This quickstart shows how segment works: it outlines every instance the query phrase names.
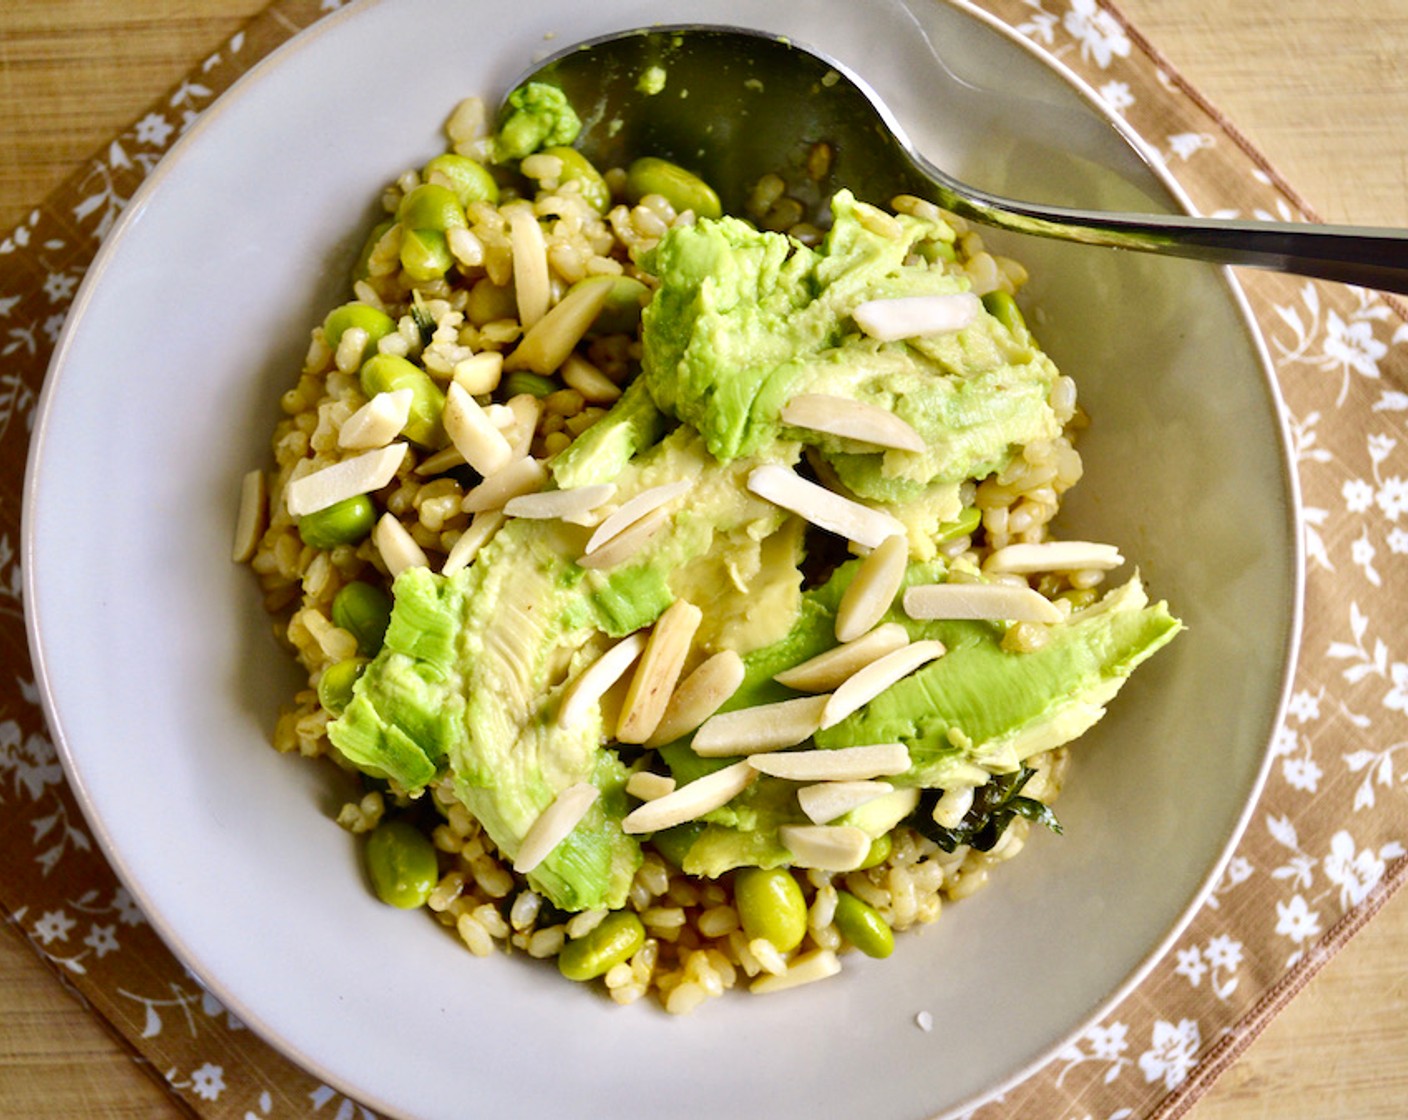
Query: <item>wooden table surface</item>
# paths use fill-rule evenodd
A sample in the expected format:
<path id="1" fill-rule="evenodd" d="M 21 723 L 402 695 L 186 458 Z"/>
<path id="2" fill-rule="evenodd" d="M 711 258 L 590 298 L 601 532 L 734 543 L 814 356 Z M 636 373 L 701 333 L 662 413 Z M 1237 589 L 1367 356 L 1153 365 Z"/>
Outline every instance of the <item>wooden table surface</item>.
<path id="1" fill-rule="evenodd" d="M 1327 220 L 1408 226 L 1408 0 L 1120 0 L 1125 13 L 1181 71 L 1235 122 Z M 10 229 L 84 158 L 110 138 L 265 3 L 260 0 L 5 0 L 0 3 L 0 232 Z M 1403 1120 L 1408 1106 L 1408 897 L 1394 900 L 1311 984 L 1189 1114 L 1195 1120 Z M 0 1119 L 65 1120 L 183 1115 L 96 1020 L 57 984 L 15 932 L 0 932 Z"/>

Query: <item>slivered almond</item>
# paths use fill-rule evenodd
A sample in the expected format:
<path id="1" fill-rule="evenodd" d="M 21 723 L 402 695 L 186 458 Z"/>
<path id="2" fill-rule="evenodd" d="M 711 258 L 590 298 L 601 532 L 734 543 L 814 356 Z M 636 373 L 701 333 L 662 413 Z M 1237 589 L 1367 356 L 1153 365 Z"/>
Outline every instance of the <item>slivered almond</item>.
<path id="1" fill-rule="evenodd" d="M 920 640 L 912 643 L 880 658 L 851 676 L 832 693 L 822 716 L 821 727 L 827 729 L 868 703 L 901 679 L 925 664 L 942 656 L 946 652 L 943 643 L 936 640 Z"/>
<path id="2" fill-rule="evenodd" d="M 627 793 L 644 801 L 651 801 L 674 791 L 676 783 L 673 777 L 649 771 L 638 771 L 631 774 L 626 783 Z"/>
<path id="3" fill-rule="evenodd" d="M 1124 564 L 1124 558 L 1115 546 L 1107 544 L 1073 540 L 1021 543 L 1009 545 L 994 551 L 983 564 L 983 569 L 990 572 L 1028 574 L 1032 573 L 1080 571 L 1086 569 L 1112 570 Z"/>
<path id="4" fill-rule="evenodd" d="M 936 824 L 946 828 L 955 828 L 960 824 L 971 808 L 975 795 L 975 786 L 958 786 L 944 791 L 935 804 L 931 813 L 932 818 Z"/>
<path id="5" fill-rule="evenodd" d="M 741 657 L 734 650 L 724 650 L 708 658 L 684 679 L 675 690 L 655 731 L 647 741 L 646 746 L 659 747 L 695 730 L 734 694 L 743 681 L 745 668 Z"/>
<path id="6" fill-rule="evenodd" d="M 642 518 L 688 491 L 692 485 L 692 480 L 684 479 L 648 488 L 629 499 L 604 519 L 595 530 L 584 549 L 585 555 L 590 555 Z"/>
<path id="7" fill-rule="evenodd" d="M 656 730 L 681 672 L 695 634 L 702 619 L 702 610 L 685 600 L 677 599 L 656 621 L 624 699 L 615 737 L 622 743 L 643 744 Z"/>
<path id="8" fill-rule="evenodd" d="M 946 583 L 915 586 L 906 589 L 903 599 L 904 610 L 913 619 L 1000 620 L 1021 622 L 1060 623 L 1064 617 L 1059 609 L 1033 589 L 1002 584 L 978 584 Z"/>
<path id="9" fill-rule="evenodd" d="M 810 522 L 866 547 L 875 548 L 887 538 L 904 532 L 904 526 L 891 515 L 855 502 L 801 477 L 787 467 L 776 464 L 765 464 L 750 472 L 747 484 L 749 490 L 761 497 L 804 518 Z"/>
<path id="10" fill-rule="evenodd" d="M 595 366 L 577 354 L 569 354 L 560 367 L 564 384 L 580 393 L 588 404 L 611 404 L 622 396 L 622 389 Z"/>
<path id="11" fill-rule="evenodd" d="M 441 474 L 465 463 L 463 455 L 452 444 L 421 460 L 414 469 L 416 476 L 428 477 Z"/>
<path id="12" fill-rule="evenodd" d="M 743 760 L 681 786 L 671 792 L 637 807 L 622 820 L 622 830 L 628 834 L 638 834 L 658 831 L 693 820 L 724 805 L 746 789 L 759 774 Z"/>
<path id="13" fill-rule="evenodd" d="M 828 978 L 839 973 L 843 967 L 833 949 L 816 949 L 798 956 L 790 963 L 786 971 L 780 974 L 765 974 L 758 977 L 749 987 L 750 994 L 762 994 L 786 990 Z"/>
<path id="14" fill-rule="evenodd" d="M 458 384 L 451 382 L 447 389 L 443 417 L 444 428 L 454 445 L 464 457 L 467 463 L 482 475 L 488 477 L 507 465 L 512 460 L 512 449 L 508 441 L 494 424 L 481 406 Z"/>
<path id="15" fill-rule="evenodd" d="M 786 424 L 859 441 L 876 446 L 917 452 L 925 450 L 925 441 L 910 424 L 896 414 L 882 407 L 842 397 L 825 394 L 800 394 L 787 402 L 780 411 L 781 418 Z"/>
<path id="16" fill-rule="evenodd" d="M 597 704 L 605 693 L 624 675 L 646 647 L 646 634 L 637 631 L 619 641 L 579 674 L 564 692 L 558 714 L 558 724 L 566 729 L 579 725 L 591 708 Z"/>
<path id="17" fill-rule="evenodd" d="M 503 354 L 487 349 L 455 363 L 452 373 L 452 380 L 473 396 L 477 396 L 492 392 L 498 388 L 501 379 L 503 364 Z"/>
<path id="18" fill-rule="evenodd" d="M 525 874 L 535 869 L 572 831 L 585 816 L 599 796 L 598 788 L 586 782 L 579 782 L 559 792 L 553 801 L 528 830 L 513 863 L 513 869 L 520 874 Z"/>
<path id="19" fill-rule="evenodd" d="M 529 206 L 516 206 L 509 209 L 508 223 L 514 287 L 520 321 L 526 331 L 541 320 L 547 312 L 551 297 L 550 279 L 545 240 L 537 218 Z"/>
<path id="20" fill-rule="evenodd" d="M 764 773 L 794 781 L 861 781 L 902 773 L 910 767 L 909 750 L 901 743 L 882 743 L 840 748 L 777 752 L 749 757 L 750 764 Z"/>
<path id="21" fill-rule="evenodd" d="M 981 302 L 976 294 L 968 291 L 941 295 L 913 296 L 866 301 L 855 308 L 853 318 L 864 334 L 882 341 L 894 341 L 962 330 L 973 322 L 981 309 Z"/>
<path id="22" fill-rule="evenodd" d="M 831 649 L 774 676 L 774 680 L 787 687 L 806 692 L 826 692 L 831 691 L 856 672 L 878 659 L 908 644 L 910 638 L 900 623 L 886 623 L 857 638 Z"/>
<path id="23" fill-rule="evenodd" d="M 263 471 L 257 469 L 247 472 L 242 478 L 240 498 L 231 558 L 237 563 L 243 563 L 253 556 L 265 529 L 267 520 L 267 481 Z"/>
<path id="24" fill-rule="evenodd" d="M 513 431 L 509 435 L 512 457 L 516 460 L 528 456 L 543 407 L 541 400 L 529 393 L 520 393 L 509 399 L 505 404 L 515 415 L 516 421 Z"/>
<path id="25" fill-rule="evenodd" d="M 442 566 L 441 575 L 450 576 L 472 563 L 478 552 L 498 530 L 507 519 L 501 510 L 487 510 L 475 513 L 468 527 L 456 540 Z"/>
<path id="26" fill-rule="evenodd" d="M 614 495 L 616 487 L 611 483 L 589 485 L 565 490 L 542 491 L 520 495 L 509 500 L 504 507 L 505 512 L 510 516 L 541 520 L 552 519 L 574 520 L 594 510 L 609 500 Z"/>
<path id="27" fill-rule="evenodd" d="M 863 863 L 870 850 L 871 837 L 861 829 L 853 826 L 823 825 L 782 825 L 778 831 L 779 840 L 792 853 L 794 866 L 837 872 L 854 871 Z"/>
<path id="28" fill-rule="evenodd" d="M 359 450 L 383 447 L 395 439 L 407 422 L 414 394 L 411 389 L 400 389 L 376 394 L 346 419 L 339 430 L 338 443 L 340 447 Z"/>
<path id="29" fill-rule="evenodd" d="M 663 508 L 659 508 L 648 514 L 601 546 L 593 553 L 580 557 L 577 562 L 580 567 L 597 570 L 611 568 L 629 559 L 639 551 L 668 524 L 669 516 Z"/>
<path id="30" fill-rule="evenodd" d="M 507 435 L 516 423 L 516 418 L 513 412 L 506 404 L 492 403 L 482 406 L 486 416 L 496 429 Z"/>
<path id="31" fill-rule="evenodd" d="M 851 810 L 892 792 L 895 787 L 888 782 L 868 780 L 848 780 L 844 781 L 823 781 L 797 789 L 798 802 L 803 811 L 812 822 L 819 825 L 828 824 Z"/>
<path id="32" fill-rule="evenodd" d="M 288 512 L 296 517 L 312 513 L 352 497 L 373 492 L 388 484 L 395 475 L 407 452 L 406 443 L 396 443 L 386 447 L 367 451 L 293 480 L 285 487 L 284 498 Z"/>
<path id="33" fill-rule="evenodd" d="M 512 461 L 506 466 L 466 492 L 461 502 L 461 509 L 466 512 L 475 513 L 502 508 L 510 500 L 538 491 L 546 484 L 548 477 L 546 469 L 540 461 L 530 457 L 523 457 Z"/>
<path id="34" fill-rule="evenodd" d="M 429 562 L 425 552 L 401 523 L 391 513 L 385 513 L 379 520 L 373 532 L 373 541 L 393 579 L 407 568 L 428 566 Z"/>
<path id="35" fill-rule="evenodd" d="M 898 535 L 886 539 L 863 560 L 841 598 L 836 615 L 835 632 L 838 642 L 849 642 L 871 630 L 890 608 L 904 578 L 909 554 L 907 537 Z"/>
<path id="36" fill-rule="evenodd" d="M 574 285 L 552 309 L 533 322 L 523 319 L 526 331 L 516 348 L 505 359 L 504 370 L 509 371 L 524 369 L 544 375 L 554 373 L 582 339 L 605 305 L 614 284 L 614 277 L 597 275 Z"/>
<path id="37" fill-rule="evenodd" d="M 820 718 L 830 696 L 798 698 L 743 708 L 709 717 L 697 731 L 691 743 L 694 752 L 705 757 L 742 756 L 794 746 L 809 738 L 820 726 Z"/>

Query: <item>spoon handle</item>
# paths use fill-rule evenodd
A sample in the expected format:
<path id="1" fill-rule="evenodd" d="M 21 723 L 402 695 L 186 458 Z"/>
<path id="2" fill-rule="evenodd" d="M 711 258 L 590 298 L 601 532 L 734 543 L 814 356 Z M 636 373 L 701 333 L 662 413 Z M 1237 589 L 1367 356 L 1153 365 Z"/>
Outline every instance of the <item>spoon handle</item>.
<path id="1" fill-rule="evenodd" d="M 928 164 L 921 168 L 940 191 L 939 203 L 958 215 L 1004 229 L 1095 245 L 1162 254 L 1219 264 L 1257 267 L 1408 295 L 1408 230 L 1203 218 L 1175 215 L 1116 214 L 1015 202 L 958 184 Z"/>

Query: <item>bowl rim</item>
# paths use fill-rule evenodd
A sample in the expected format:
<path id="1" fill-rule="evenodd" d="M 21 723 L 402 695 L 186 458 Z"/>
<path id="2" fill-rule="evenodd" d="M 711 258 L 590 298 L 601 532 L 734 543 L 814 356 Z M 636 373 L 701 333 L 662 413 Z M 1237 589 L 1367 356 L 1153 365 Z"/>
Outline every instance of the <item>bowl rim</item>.
<path id="1" fill-rule="evenodd" d="M 58 384 L 89 304 L 131 228 L 185 154 L 255 84 L 294 54 L 386 0 L 354 0 L 305 27 L 257 60 L 208 105 L 140 182 L 85 272 L 53 351 L 36 403 L 21 492 L 20 548 L 25 628 L 40 704 L 72 792 L 105 858 L 141 907 L 154 931 L 179 962 L 260 1038 L 304 1070 L 388 1115 L 398 1115 L 397 1109 L 297 1047 L 221 981 L 199 967 L 200 956 L 158 910 L 149 909 L 147 895 L 118 846 L 72 752 L 52 688 L 46 642 L 37 609 L 36 542 L 33 515 Z M 1092 1006 L 1072 1029 L 986 1089 L 971 1094 L 935 1115 L 934 1120 L 953 1120 L 1001 1097 L 1036 1074 L 1139 987 L 1191 924 L 1222 877 L 1256 811 L 1272 765 L 1274 730 L 1283 720 L 1295 680 L 1304 622 L 1305 544 L 1301 526 L 1302 497 L 1281 390 L 1267 346 L 1243 286 L 1231 268 L 1215 265 L 1255 357 L 1260 381 L 1275 417 L 1280 480 L 1285 498 L 1286 534 L 1291 541 L 1290 580 L 1293 589 L 1278 664 L 1279 687 L 1258 770 L 1220 852 L 1169 928 L 1129 972 Z M 957 10 L 1055 74 L 1136 155 L 1182 213 L 1196 213 L 1189 194 L 1123 116 L 1110 109 L 1089 82 L 1062 61 L 973 0 L 927 0 Z"/>

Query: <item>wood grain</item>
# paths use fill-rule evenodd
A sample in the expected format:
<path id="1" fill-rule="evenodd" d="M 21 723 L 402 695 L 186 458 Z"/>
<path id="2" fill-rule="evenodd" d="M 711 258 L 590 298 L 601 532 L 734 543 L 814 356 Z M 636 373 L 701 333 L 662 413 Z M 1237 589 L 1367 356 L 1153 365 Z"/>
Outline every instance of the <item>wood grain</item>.
<path id="1" fill-rule="evenodd" d="M 1167 58 L 1236 123 L 1326 219 L 1408 227 L 1408 3 L 1396 0 L 1120 0 L 1121 8 Z M 261 0 L 5 0 L 0 5 L 0 230 L 8 230 L 91 153 L 146 110 L 147 106 L 263 5 Z M 1400 1120 L 1408 1105 L 1408 899 L 1398 898 L 1338 955 L 1189 1114 L 1195 1120 L 1324 1120 L 1328 1117 Z M 0 935 L 0 1120 L 53 1120 L 183 1117 L 150 1076 L 57 981 L 13 931 Z"/>

